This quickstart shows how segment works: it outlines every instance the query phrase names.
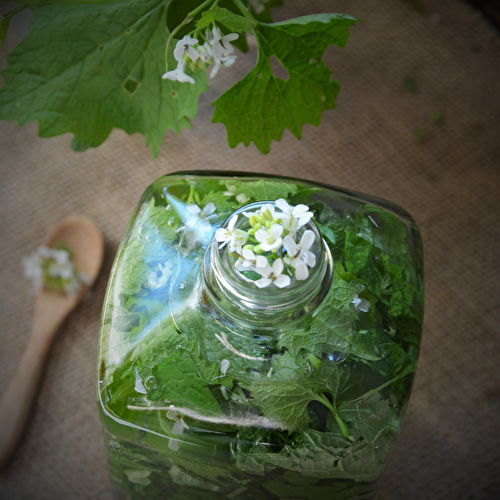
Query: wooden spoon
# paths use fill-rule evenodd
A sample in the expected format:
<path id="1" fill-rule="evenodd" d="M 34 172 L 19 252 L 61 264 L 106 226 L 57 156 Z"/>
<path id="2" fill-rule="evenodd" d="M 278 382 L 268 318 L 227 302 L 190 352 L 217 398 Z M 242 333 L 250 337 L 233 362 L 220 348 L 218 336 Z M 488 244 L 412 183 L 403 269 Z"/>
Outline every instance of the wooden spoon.
<path id="1" fill-rule="evenodd" d="M 55 227 L 43 244 L 48 247 L 55 247 L 58 242 L 63 242 L 72 252 L 72 260 L 77 270 L 86 273 L 89 277 L 89 283 L 83 284 L 78 294 L 71 296 L 44 290 L 38 292 L 35 300 L 34 317 L 31 337 L 17 370 L 0 403 L 0 468 L 8 461 L 23 431 L 38 384 L 41 377 L 45 361 L 56 332 L 66 317 L 80 301 L 97 276 L 101 266 L 104 250 L 104 243 L 101 233 L 94 223 L 85 218 L 73 217 L 62 222 Z"/>

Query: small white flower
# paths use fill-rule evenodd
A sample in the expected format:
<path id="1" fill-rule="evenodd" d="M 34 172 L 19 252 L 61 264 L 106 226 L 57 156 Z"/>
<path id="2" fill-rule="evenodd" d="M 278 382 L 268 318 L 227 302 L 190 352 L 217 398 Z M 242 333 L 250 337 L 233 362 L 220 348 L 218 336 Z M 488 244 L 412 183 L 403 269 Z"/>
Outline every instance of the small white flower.
<path id="1" fill-rule="evenodd" d="M 166 414 L 167 418 L 171 420 L 175 420 L 175 422 L 172 429 L 173 433 L 178 435 L 182 434 L 184 429 L 189 429 L 189 426 L 185 423 L 180 415 L 176 412 L 175 407 L 174 405 L 170 405 L 169 409 Z"/>
<path id="2" fill-rule="evenodd" d="M 208 40 L 212 47 L 214 57 L 221 58 L 228 56 L 234 52 L 234 48 L 230 42 L 236 40 L 240 36 L 236 33 L 230 33 L 223 36 L 218 27 L 214 27 L 211 34 L 212 35 L 208 34 Z"/>
<path id="3" fill-rule="evenodd" d="M 225 376 L 230 365 L 230 364 L 229 360 L 225 359 L 224 358 L 221 362 L 221 373 L 224 377 Z"/>
<path id="4" fill-rule="evenodd" d="M 242 205 L 248 202 L 250 199 L 248 196 L 243 193 L 240 193 L 236 195 L 236 201 L 241 205 Z"/>
<path id="5" fill-rule="evenodd" d="M 230 42 L 236 40 L 239 35 L 235 33 L 231 33 L 227 35 L 223 36 L 218 28 L 214 27 L 211 33 L 207 31 L 207 38 L 212 48 L 213 59 L 215 64 L 210 74 L 211 78 L 215 77 L 221 66 L 228 67 L 235 63 L 236 56 L 232 55 L 234 48 Z"/>
<path id="6" fill-rule="evenodd" d="M 185 67 L 185 63 L 182 59 L 178 64 L 177 68 L 168 72 L 163 75 L 162 79 L 168 79 L 174 81 L 178 81 L 182 83 L 187 82 L 194 84 L 196 83 L 195 80 L 184 72 Z"/>
<path id="7" fill-rule="evenodd" d="M 182 255 L 187 256 L 200 242 L 205 243 L 208 238 L 212 233 L 212 227 L 209 221 L 216 208 L 213 203 L 207 203 L 203 209 L 203 211 L 197 204 L 191 204 L 186 206 L 186 210 L 190 215 L 186 217 L 184 214 L 182 217 L 184 225 L 178 228 L 176 232 L 182 233 L 182 239 L 180 243 L 183 245 Z"/>
<path id="8" fill-rule="evenodd" d="M 159 273 L 156 271 L 151 271 L 147 274 L 149 289 L 154 290 L 159 289 L 165 285 L 169 279 L 172 273 L 172 264 L 169 262 L 165 262 L 165 265 L 158 264 L 159 269 Z"/>
<path id="9" fill-rule="evenodd" d="M 214 78 L 217 74 L 221 66 L 225 67 L 229 67 L 233 65 L 235 61 L 236 57 L 236 56 L 229 56 L 227 57 L 214 57 L 215 64 L 211 71 L 210 76 L 212 78 Z"/>
<path id="10" fill-rule="evenodd" d="M 248 233 L 239 229 L 235 229 L 234 227 L 238 219 L 238 215 L 233 215 L 228 224 L 227 228 L 220 228 L 216 230 L 215 235 L 215 239 L 220 243 L 219 248 L 223 248 L 229 242 L 229 248 L 230 252 L 234 252 L 236 248 L 242 247 L 247 241 L 248 237 Z"/>
<path id="11" fill-rule="evenodd" d="M 357 284 L 355 288 L 356 288 L 356 293 L 351 296 L 352 300 L 353 308 L 359 310 L 363 312 L 368 312 L 371 306 L 371 304 L 365 299 L 359 298 L 359 294 L 363 291 L 365 287 L 361 284 Z"/>
<path id="12" fill-rule="evenodd" d="M 213 53 L 211 45 L 206 41 L 205 41 L 203 45 L 199 45 L 197 48 L 198 53 L 199 53 L 200 60 L 209 65 L 212 61 L 213 57 Z"/>
<path id="13" fill-rule="evenodd" d="M 282 235 L 284 230 L 283 226 L 274 223 L 268 231 L 263 228 L 259 229 L 255 234 L 255 237 L 259 243 L 260 248 L 265 251 L 270 251 L 278 249 L 282 246 Z"/>
<path id="14" fill-rule="evenodd" d="M 248 196 L 243 193 L 236 194 L 237 189 L 235 185 L 227 184 L 226 183 L 226 188 L 228 190 L 223 192 L 223 195 L 230 197 L 234 196 L 240 205 L 247 203 L 250 199 Z"/>
<path id="15" fill-rule="evenodd" d="M 272 267 L 268 264 L 264 267 L 257 268 L 257 272 L 263 277 L 254 283 L 260 288 L 266 287 L 271 283 L 275 283 L 273 284 L 282 289 L 290 284 L 290 277 L 282 274 L 284 267 L 282 259 L 278 257 L 274 262 Z"/>
<path id="16" fill-rule="evenodd" d="M 293 226 L 293 221 L 296 220 L 298 227 L 300 227 L 306 224 L 310 221 L 313 216 L 313 212 L 309 212 L 309 207 L 303 204 L 298 205 L 293 207 L 288 204 L 285 199 L 280 199 L 276 200 L 276 206 L 282 210 L 282 213 L 275 213 L 274 217 L 282 220 L 282 224 L 286 227 L 289 226 Z"/>
<path id="17" fill-rule="evenodd" d="M 182 39 L 178 41 L 174 50 L 174 56 L 177 61 L 181 61 L 184 57 L 185 53 L 193 62 L 197 60 L 200 56 L 199 52 L 193 47 L 198 44 L 198 39 L 193 38 L 189 35 L 185 35 Z"/>
<path id="18" fill-rule="evenodd" d="M 308 230 L 304 232 L 298 245 L 290 235 L 285 236 L 283 240 L 283 245 L 287 253 L 287 257 L 284 259 L 287 264 L 290 265 L 296 269 L 295 276 L 298 281 L 307 279 L 309 275 L 308 267 L 314 267 L 316 264 L 316 255 L 310 251 L 310 249 L 315 239 L 314 231 Z"/>
<path id="19" fill-rule="evenodd" d="M 238 271 L 243 271 L 250 270 L 255 264 L 256 260 L 256 256 L 252 250 L 247 249 L 242 251 L 242 253 L 236 262 L 235 266 Z"/>
<path id="20" fill-rule="evenodd" d="M 229 396 L 227 392 L 227 388 L 225 386 L 221 385 L 220 388 L 222 394 L 225 400 L 228 400 L 229 398 Z"/>
<path id="21" fill-rule="evenodd" d="M 241 272 L 246 271 L 253 269 L 254 266 L 258 268 L 261 267 L 265 267 L 268 263 L 266 258 L 262 255 L 256 256 L 252 250 L 246 248 L 241 254 L 235 264 L 236 269 Z"/>

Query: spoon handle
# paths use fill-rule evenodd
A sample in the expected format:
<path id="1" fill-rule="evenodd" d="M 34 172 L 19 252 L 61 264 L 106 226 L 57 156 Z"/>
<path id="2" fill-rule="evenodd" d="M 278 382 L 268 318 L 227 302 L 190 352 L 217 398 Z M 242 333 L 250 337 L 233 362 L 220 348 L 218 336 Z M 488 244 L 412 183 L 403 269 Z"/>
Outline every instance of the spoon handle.
<path id="1" fill-rule="evenodd" d="M 35 313 L 32 333 L 19 365 L 0 403 L 0 468 L 7 463 L 21 436 L 29 415 L 31 406 L 42 374 L 45 361 L 57 329 L 73 306 L 74 299 L 63 296 L 57 296 L 49 292 L 40 292 L 37 297 L 35 305 Z"/>

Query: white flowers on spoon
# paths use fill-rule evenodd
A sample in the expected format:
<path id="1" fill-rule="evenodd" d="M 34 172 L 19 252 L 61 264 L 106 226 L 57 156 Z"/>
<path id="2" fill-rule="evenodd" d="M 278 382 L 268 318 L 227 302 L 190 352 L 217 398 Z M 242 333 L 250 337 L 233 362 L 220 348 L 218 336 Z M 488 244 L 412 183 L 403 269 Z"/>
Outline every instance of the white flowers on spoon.
<path id="1" fill-rule="evenodd" d="M 23 259 L 24 272 L 25 276 L 32 280 L 34 290 L 37 292 L 45 287 L 55 292 L 63 292 L 71 296 L 75 295 L 80 289 L 83 283 L 88 283 L 90 278 L 87 274 L 77 270 L 72 262 L 70 252 L 64 249 L 57 249 L 41 246 L 28 257 Z"/>

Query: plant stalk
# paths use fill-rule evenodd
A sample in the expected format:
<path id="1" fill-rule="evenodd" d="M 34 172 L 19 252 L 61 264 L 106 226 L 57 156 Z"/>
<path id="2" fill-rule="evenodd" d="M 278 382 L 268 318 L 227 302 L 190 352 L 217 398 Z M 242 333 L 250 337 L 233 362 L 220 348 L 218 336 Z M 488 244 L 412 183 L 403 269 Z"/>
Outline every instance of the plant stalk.
<path id="1" fill-rule="evenodd" d="M 347 427 L 338 414 L 336 409 L 324 395 L 320 395 L 318 399 L 318 401 L 319 401 L 325 405 L 330 411 L 334 417 L 340 428 L 342 432 L 342 433 L 345 437 L 349 437 L 349 431 Z"/>

